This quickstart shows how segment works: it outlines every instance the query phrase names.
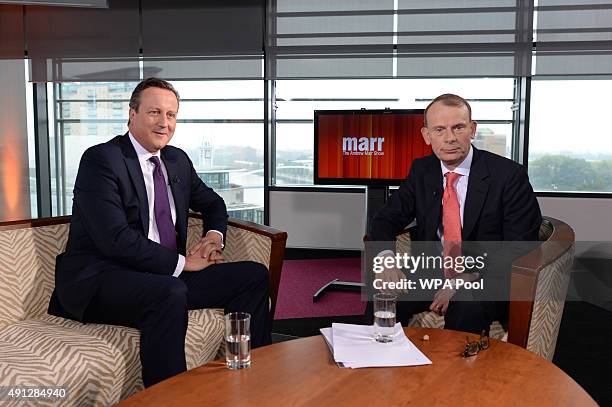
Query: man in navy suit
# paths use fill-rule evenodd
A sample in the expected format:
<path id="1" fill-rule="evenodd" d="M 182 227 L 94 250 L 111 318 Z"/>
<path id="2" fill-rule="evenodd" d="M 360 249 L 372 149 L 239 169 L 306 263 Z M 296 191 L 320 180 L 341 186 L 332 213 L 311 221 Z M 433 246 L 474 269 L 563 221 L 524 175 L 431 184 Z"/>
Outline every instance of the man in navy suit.
<path id="1" fill-rule="evenodd" d="M 179 95 L 169 82 L 152 77 L 140 83 L 132 93 L 129 105 L 128 133 L 88 149 L 82 156 L 75 185 L 72 216 L 66 251 L 56 259 L 56 288 L 50 303 L 49 313 L 82 321 L 129 326 L 140 329 L 143 385 L 148 386 L 186 370 L 184 351 L 189 309 L 224 308 L 226 312 L 241 311 L 251 313 L 251 339 L 253 347 L 271 343 L 268 322 L 268 272 L 265 266 L 252 262 L 225 263 L 222 254 L 227 224 L 227 211 L 223 199 L 202 182 L 185 152 L 168 144 L 174 134 L 179 106 Z M 203 237 L 190 251 L 186 251 L 188 209 L 202 213 L 204 221 Z"/>
<path id="2" fill-rule="evenodd" d="M 370 238 L 375 241 L 394 241 L 396 235 L 416 219 L 416 241 L 443 241 L 456 228 L 452 241 L 473 242 L 537 241 L 539 228 L 542 220 L 539 206 L 524 167 L 506 158 L 474 148 L 471 143 L 475 136 L 477 123 L 471 119 L 471 107 L 466 100 L 456 95 L 446 94 L 435 98 L 425 110 L 425 124 L 421 131 L 425 142 L 432 147 L 433 155 L 415 160 L 407 178 L 385 206 L 375 215 L 370 226 Z M 507 301 L 480 301 L 462 295 L 466 292 L 452 288 L 438 290 L 430 301 L 410 301 L 410 292 L 406 293 L 405 301 L 398 302 L 397 317 L 405 323 L 414 314 L 428 309 L 445 315 L 445 328 L 479 333 L 487 329 L 493 320 L 504 320 L 507 312 Z M 384 270 L 383 280 L 395 282 L 406 277 L 396 266 Z M 450 202 L 445 209 L 442 201 L 450 194 L 451 190 L 455 209 L 453 213 Z M 467 273 L 453 278 L 468 280 L 476 275 Z M 509 265 L 500 260 L 496 266 L 500 270 Z M 452 179 L 452 189 L 446 189 L 448 179 Z M 501 273 L 509 274 L 509 269 Z"/>

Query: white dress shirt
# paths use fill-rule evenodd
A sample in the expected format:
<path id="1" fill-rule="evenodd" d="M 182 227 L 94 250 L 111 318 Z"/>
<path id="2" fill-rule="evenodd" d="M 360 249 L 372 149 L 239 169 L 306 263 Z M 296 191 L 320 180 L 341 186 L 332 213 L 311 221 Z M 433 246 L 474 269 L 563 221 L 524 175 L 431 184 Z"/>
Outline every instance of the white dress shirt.
<path id="1" fill-rule="evenodd" d="M 153 156 L 157 156 L 163 164 L 159 150 L 155 154 L 148 152 L 129 132 L 129 137 L 136 151 L 143 175 L 147 195 L 149 218 L 148 239 L 160 244 L 159 230 L 156 223 L 154 207 L 155 198 L 153 172 L 156 166 L 149 159 Z M 164 163 L 161 167 L 167 189 L 173 225 L 176 224 L 176 209 L 171 189 L 169 185 L 167 171 Z M 178 277 L 183 271 L 185 263 L 185 257 L 179 253 L 175 271 L 172 276 Z"/>
<path id="2" fill-rule="evenodd" d="M 168 180 L 168 175 L 159 150 L 154 154 L 147 151 L 133 136 L 130 131 L 129 138 L 136 151 L 143 175 L 147 196 L 149 215 L 148 239 L 160 244 L 159 232 L 156 222 L 154 208 L 154 203 L 155 199 L 153 174 L 155 166 L 149 159 L 153 156 L 157 156 L 162 164 L 162 172 L 166 183 L 173 225 L 176 225 L 176 209 L 171 189 Z M 174 277 L 178 277 L 183 271 L 185 264 L 185 257 L 178 253 L 178 258 L 177 265 L 173 274 Z M 208 231 L 216 233 L 221 236 L 221 247 L 224 248 L 224 238 L 223 233 L 217 230 L 212 229 Z"/>
<path id="3" fill-rule="evenodd" d="M 463 227 L 463 216 L 469 178 L 470 169 L 473 157 L 473 149 L 470 144 L 470 150 L 462 163 L 451 172 L 454 172 L 462 175 L 457 181 L 455 187 L 460 207 L 460 212 L 461 224 Z M 442 174 L 442 182 L 443 190 L 446 186 L 446 181 L 445 174 L 452 171 L 446 167 L 442 161 L 440 161 Z M 443 244 L 443 225 L 441 224 L 437 233 Z M 393 257 L 393 251 L 389 250 L 384 250 L 376 256 L 381 256 L 389 254 Z"/>

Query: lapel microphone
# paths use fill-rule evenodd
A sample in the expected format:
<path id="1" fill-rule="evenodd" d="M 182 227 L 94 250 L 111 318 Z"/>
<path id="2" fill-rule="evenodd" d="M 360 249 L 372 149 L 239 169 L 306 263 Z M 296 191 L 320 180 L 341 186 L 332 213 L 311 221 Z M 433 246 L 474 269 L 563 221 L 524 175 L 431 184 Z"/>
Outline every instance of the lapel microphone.
<path id="1" fill-rule="evenodd" d="M 173 177 L 169 179 L 169 185 L 176 184 L 178 184 L 180 182 L 180 178 L 179 177 L 175 175 L 174 177 L 173 175 Z"/>

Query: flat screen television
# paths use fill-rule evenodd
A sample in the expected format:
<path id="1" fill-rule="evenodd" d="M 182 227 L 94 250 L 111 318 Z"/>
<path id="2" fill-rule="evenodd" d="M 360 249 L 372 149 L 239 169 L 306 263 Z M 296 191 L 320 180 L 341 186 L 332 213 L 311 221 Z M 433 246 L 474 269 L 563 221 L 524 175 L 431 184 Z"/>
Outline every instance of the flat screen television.
<path id="1" fill-rule="evenodd" d="M 431 147 L 426 144 L 421 134 L 422 133 L 424 109 L 378 110 L 360 110 L 315 110 L 314 115 L 314 184 L 333 185 L 398 185 L 407 175 L 414 159 L 428 155 L 432 153 Z"/>

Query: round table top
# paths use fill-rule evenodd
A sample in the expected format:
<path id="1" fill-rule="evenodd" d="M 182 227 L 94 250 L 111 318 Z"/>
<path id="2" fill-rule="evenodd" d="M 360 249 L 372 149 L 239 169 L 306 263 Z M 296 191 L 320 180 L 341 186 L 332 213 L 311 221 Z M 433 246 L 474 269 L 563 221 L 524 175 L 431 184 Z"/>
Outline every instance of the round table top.
<path id="1" fill-rule="evenodd" d="M 585 406 L 598 405 L 578 384 L 555 365 L 541 357 L 515 345 L 491 339 L 489 348 L 472 357 L 465 358 L 460 355 L 465 345 L 466 336 L 476 339 L 477 335 L 448 330 L 421 328 L 405 328 L 406 336 L 434 363 L 423 366 L 380 368 L 345 369 L 337 367 L 322 335 L 288 341 L 252 350 L 252 366 L 248 369 L 229 371 L 222 360 L 218 360 L 168 379 L 137 394 L 120 403 L 120 407 L 141 406 L 242 405 L 264 406 L 329 405 L 404 405 L 412 403 L 419 405 L 484 405 Z M 422 339 L 425 334 L 429 335 L 428 342 Z"/>

